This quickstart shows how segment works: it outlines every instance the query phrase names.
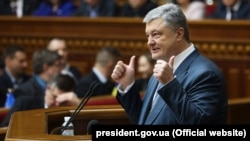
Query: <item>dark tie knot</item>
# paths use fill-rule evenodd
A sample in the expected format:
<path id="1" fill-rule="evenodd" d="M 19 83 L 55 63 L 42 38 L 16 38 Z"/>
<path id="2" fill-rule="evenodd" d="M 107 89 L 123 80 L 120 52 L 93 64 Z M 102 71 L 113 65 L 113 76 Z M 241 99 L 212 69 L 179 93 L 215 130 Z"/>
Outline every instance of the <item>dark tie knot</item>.
<path id="1" fill-rule="evenodd" d="M 237 19 L 237 12 L 231 8 L 231 19 Z"/>

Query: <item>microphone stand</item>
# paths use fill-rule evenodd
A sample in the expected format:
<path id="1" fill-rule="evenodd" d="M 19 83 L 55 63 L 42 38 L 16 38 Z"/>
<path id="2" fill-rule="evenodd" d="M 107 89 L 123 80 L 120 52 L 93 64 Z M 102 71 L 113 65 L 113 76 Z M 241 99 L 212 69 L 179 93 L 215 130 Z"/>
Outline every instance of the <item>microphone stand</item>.
<path id="1" fill-rule="evenodd" d="M 81 110 L 86 104 L 90 98 L 93 94 L 94 91 L 96 87 L 100 85 L 98 82 L 94 81 L 95 82 L 92 82 L 88 91 L 87 92 L 86 96 L 85 96 L 77 107 L 75 111 L 74 112 L 71 117 L 66 124 L 60 131 L 60 134 L 62 134 L 64 130 L 68 128 L 69 124 L 71 123 Z"/>

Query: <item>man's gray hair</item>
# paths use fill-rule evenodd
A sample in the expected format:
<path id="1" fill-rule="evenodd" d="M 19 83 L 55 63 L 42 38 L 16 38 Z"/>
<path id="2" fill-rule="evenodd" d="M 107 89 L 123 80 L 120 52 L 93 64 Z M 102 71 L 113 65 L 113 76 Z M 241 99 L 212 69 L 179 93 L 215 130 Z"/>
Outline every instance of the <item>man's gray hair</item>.
<path id="1" fill-rule="evenodd" d="M 146 16 L 144 17 L 143 22 L 146 23 L 150 22 L 151 21 L 156 19 L 161 18 L 165 21 L 166 26 L 170 28 L 174 31 L 175 31 L 181 27 L 184 28 L 184 37 L 189 43 L 189 34 L 187 20 L 182 10 L 178 5 L 171 3 L 167 3 L 165 4 L 160 6 L 148 12 Z"/>

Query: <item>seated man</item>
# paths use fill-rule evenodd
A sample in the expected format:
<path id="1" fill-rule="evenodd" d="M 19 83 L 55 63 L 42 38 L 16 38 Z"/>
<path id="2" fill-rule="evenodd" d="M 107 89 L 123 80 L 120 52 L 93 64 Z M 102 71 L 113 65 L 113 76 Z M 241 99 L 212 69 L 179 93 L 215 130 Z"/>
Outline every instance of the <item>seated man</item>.
<path id="1" fill-rule="evenodd" d="M 220 19 L 230 20 L 239 19 L 250 19 L 250 5 L 248 0 L 221 0 L 221 2 L 219 2 L 215 10 L 209 18 Z"/>
<path id="2" fill-rule="evenodd" d="M 17 99 L 15 103 L 6 116 L 1 126 L 8 126 L 11 115 L 13 113 L 17 111 L 21 111 L 28 110 L 44 108 L 48 108 L 47 104 L 44 99 L 47 99 L 42 96 L 34 97 L 26 96 L 22 96 L 18 98 Z M 46 96 L 52 96 L 56 97 L 58 95 L 62 93 L 73 91 L 75 88 L 76 84 L 73 78 L 68 75 L 64 74 L 59 74 L 52 78 L 52 79 L 48 85 L 47 86 L 46 92 Z M 59 105 L 56 106 L 67 106 L 72 105 L 69 103 L 63 102 Z M 57 105 L 55 104 L 51 104 L 51 107 Z"/>
<path id="3" fill-rule="evenodd" d="M 30 77 L 31 76 L 26 73 L 27 64 L 26 53 L 24 49 L 21 46 L 17 45 L 10 45 L 6 47 L 3 52 L 3 62 L 4 67 L 2 75 L 0 77 L 0 93 L 1 97 L 0 102 L 0 107 L 2 107 L 5 105 L 6 99 L 6 94 L 8 91 L 9 90 L 13 90 L 17 88 L 23 83 L 27 81 Z"/>
<path id="4" fill-rule="evenodd" d="M 81 78 L 81 73 L 79 69 L 75 66 L 73 66 L 69 63 L 68 56 L 68 52 L 67 45 L 65 40 L 60 38 L 54 38 L 52 39 L 51 39 L 47 46 L 47 49 L 51 51 L 55 51 L 59 53 L 58 54 L 62 56 L 61 60 L 62 68 L 63 66 L 61 73 L 70 75 L 71 76 L 77 81 Z"/>
<path id="5" fill-rule="evenodd" d="M 112 47 L 102 47 L 97 53 L 95 63 L 93 69 L 86 76 L 82 77 L 76 87 L 76 91 L 73 91 L 61 94 L 56 96 L 56 97 L 48 93 L 46 95 L 45 100 L 48 107 L 57 106 L 61 105 L 61 103 L 65 103 L 66 102 L 71 105 L 77 106 L 86 95 L 89 89 L 91 84 L 96 81 L 97 82 L 101 84 L 94 90 L 93 96 L 99 96 L 110 95 L 110 97 L 112 92 L 115 88 L 115 84 L 114 82 L 110 80 L 111 73 L 114 67 L 114 65 L 120 57 L 120 55 L 119 51 Z M 112 103 L 113 103 L 117 102 L 113 100 Z"/>
<path id="6" fill-rule="evenodd" d="M 60 94 L 69 93 L 71 92 L 76 97 L 75 93 L 73 93 L 75 89 L 76 85 L 76 83 L 73 78 L 66 74 L 58 74 L 57 76 L 53 78 L 49 84 L 47 86 L 45 97 L 45 108 L 56 106 L 68 106 L 77 105 L 78 103 L 77 104 L 73 104 L 66 101 L 64 101 L 60 103 L 56 103 L 55 98 L 57 98 Z"/>
<path id="7" fill-rule="evenodd" d="M 82 0 L 80 5 L 75 11 L 72 15 L 75 16 L 95 17 L 115 17 L 118 12 L 118 6 L 116 2 L 117 1 L 111 0 Z"/>
<path id="8" fill-rule="evenodd" d="M 144 17 L 148 12 L 154 8 L 155 8 L 159 5 L 155 3 L 150 0 L 128 0 L 121 8 L 120 12 L 120 16 L 123 17 Z"/>
<path id="9" fill-rule="evenodd" d="M 83 98 L 87 92 L 92 82 L 96 81 L 100 83 L 101 85 L 95 90 L 96 92 L 94 96 L 100 95 L 104 95 L 111 94 L 115 86 L 114 80 L 113 82 L 110 77 L 113 69 L 117 61 L 120 57 L 120 55 L 119 51 L 112 47 L 102 47 L 97 53 L 95 63 L 92 69 L 88 74 L 81 78 L 76 88 L 76 92 L 78 97 L 81 98 Z"/>
<path id="10" fill-rule="evenodd" d="M 16 111 L 40 108 L 44 107 L 44 102 L 42 102 L 44 99 L 46 86 L 48 82 L 50 82 L 51 78 L 52 78 L 59 73 L 60 73 L 61 69 L 60 61 L 61 57 L 55 52 L 50 51 L 46 50 L 39 50 L 34 53 L 32 60 L 33 74 L 30 79 L 18 87 L 14 92 L 16 99 L 13 106 L 11 107 L 10 111 L 3 122 L 2 126 L 7 126 L 12 113 Z M 32 102 L 26 102 L 27 99 L 31 99 Z"/>

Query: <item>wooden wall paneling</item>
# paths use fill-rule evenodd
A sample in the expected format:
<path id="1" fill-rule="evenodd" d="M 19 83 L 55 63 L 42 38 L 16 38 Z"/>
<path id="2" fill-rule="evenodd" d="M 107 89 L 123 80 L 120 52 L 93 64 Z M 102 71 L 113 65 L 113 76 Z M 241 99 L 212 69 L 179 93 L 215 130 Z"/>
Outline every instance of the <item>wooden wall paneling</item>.
<path id="1" fill-rule="evenodd" d="M 14 43 L 20 44 L 26 48 L 28 53 L 28 58 L 31 59 L 34 51 L 38 49 L 44 48 L 49 40 L 54 37 L 60 37 L 65 39 L 68 45 L 70 54 L 69 55 L 70 62 L 78 67 L 85 74 L 90 71 L 93 65 L 95 55 L 99 48 L 103 46 L 113 46 L 121 51 L 123 60 L 127 63 L 132 55 L 136 55 L 137 56 L 148 50 L 145 32 L 145 26 L 142 22 L 142 18 L 83 18 L 85 17 L 77 18 L 72 17 L 64 18 L 58 17 L 54 18 L 46 17 L 24 17 L 19 19 L 11 17 L 0 17 L 0 52 L 2 51 L 3 47 L 9 44 Z M 190 37 L 191 40 L 203 54 L 211 59 L 221 68 L 226 79 L 230 86 L 228 87 L 229 97 L 242 97 L 249 96 L 249 84 L 247 84 L 249 74 L 247 70 L 249 70 L 250 50 L 250 21 L 230 21 L 230 22 L 222 20 L 204 20 L 202 21 L 189 21 Z M 33 70 L 29 69 L 30 73 Z"/>

